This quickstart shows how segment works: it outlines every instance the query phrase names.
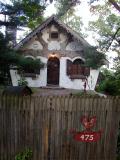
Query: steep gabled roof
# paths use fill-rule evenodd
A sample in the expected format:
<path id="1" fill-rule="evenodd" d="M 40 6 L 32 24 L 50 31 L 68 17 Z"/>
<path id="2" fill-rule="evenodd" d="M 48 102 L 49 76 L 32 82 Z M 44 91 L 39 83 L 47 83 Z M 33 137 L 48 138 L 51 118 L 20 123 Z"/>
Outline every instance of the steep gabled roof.
<path id="1" fill-rule="evenodd" d="M 81 42 L 82 44 L 86 46 L 90 46 L 90 44 L 84 39 L 79 35 L 80 34 L 74 31 L 67 25 L 62 22 L 63 21 L 58 20 L 58 18 L 54 15 L 49 18 L 36 28 L 30 33 L 22 40 L 13 48 L 17 50 L 18 49 L 22 46 L 27 42 L 34 36 L 38 33 L 40 33 L 46 26 L 47 28 L 47 26 L 50 22 L 54 21 L 64 29 L 65 29 L 67 33 L 71 34 L 74 38 Z"/>

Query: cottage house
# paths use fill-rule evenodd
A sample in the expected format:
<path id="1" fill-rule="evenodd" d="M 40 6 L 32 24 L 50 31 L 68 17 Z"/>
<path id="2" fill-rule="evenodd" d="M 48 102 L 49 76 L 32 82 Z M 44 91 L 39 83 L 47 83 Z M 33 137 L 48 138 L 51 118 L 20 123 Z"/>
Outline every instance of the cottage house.
<path id="1" fill-rule="evenodd" d="M 69 27 L 59 20 L 54 16 L 53 16 L 49 18 L 28 35 L 19 43 L 15 46 L 16 51 L 17 50 L 21 50 L 23 55 L 27 58 L 38 59 L 39 59 L 45 64 L 43 68 L 38 72 L 34 72 L 34 73 L 29 72 L 24 75 L 28 83 L 28 86 L 35 87 L 44 87 L 50 85 L 54 86 L 55 85 L 66 88 L 78 89 L 83 90 L 86 82 L 86 89 L 89 90 L 94 90 L 98 77 L 99 73 L 99 69 L 93 69 L 89 67 L 84 66 L 85 60 L 85 48 L 90 46 L 86 40 L 82 38 L 79 34 L 74 31 Z M 20 75 L 18 71 L 16 70 L 11 69 L 10 72 L 13 86 L 17 86 L 18 84 L 18 80 L 20 79 Z"/>

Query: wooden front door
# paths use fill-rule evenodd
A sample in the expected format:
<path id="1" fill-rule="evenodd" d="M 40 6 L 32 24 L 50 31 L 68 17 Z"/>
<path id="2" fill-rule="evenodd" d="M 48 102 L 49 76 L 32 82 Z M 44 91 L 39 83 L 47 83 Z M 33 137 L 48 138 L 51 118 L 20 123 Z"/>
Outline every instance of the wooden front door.
<path id="1" fill-rule="evenodd" d="M 52 57 L 48 59 L 47 68 L 47 84 L 55 85 L 59 85 L 59 77 L 60 63 L 58 58 L 56 57 Z"/>

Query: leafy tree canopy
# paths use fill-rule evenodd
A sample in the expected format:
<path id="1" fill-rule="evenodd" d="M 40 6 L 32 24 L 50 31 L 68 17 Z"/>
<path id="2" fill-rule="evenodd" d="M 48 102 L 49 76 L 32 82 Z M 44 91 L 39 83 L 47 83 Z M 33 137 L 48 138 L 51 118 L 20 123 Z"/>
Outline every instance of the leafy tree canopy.
<path id="1" fill-rule="evenodd" d="M 98 33 L 99 37 L 99 40 L 97 36 L 96 38 L 99 44 L 99 48 L 104 51 L 106 51 L 110 48 L 115 51 L 118 52 L 119 52 L 120 46 L 120 26 L 119 28 L 120 24 L 120 17 L 116 15 L 111 13 L 112 14 L 106 15 L 108 16 L 100 15 L 96 21 L 93 21 L 89 22 L 89 29 L 97 33 Z"/>
<path id="2" fill-rule="evenodd" d="M 83 24 L 80 16 L 76 16 L 75 11 L 75 9 L 73 8 L 71 9 L 70 9 L 63 15 L 65 16 L 61 16 L 60 19 L 66 24 L 79 34 L 83 36 L 84 36 L 81 31 L 83 26 Z"/>
<path id="3" fill-rule="evenodd" d="M 94 69 L 97 69 L 101 67 L 101 66 L 106 64 L 107 62 L 106 55 L 102 52 L 98 51 L 96 47 L 89 47 L 85 49 L 85 56 L 86 62 L 85 60 L 85 65 Z"/>
<path id="4" fill-rule="evenodd" d="M 8 20 L 5 19 L 5 21 L 0 21 L 0 25 L 4 25 L 6 26 L 10 25 L 21 26 L 26 26 L 32 29 L 34 28 L 43 21 L 43 11 L 44 13 L 46 6 L 49 4 L 46 2 L 52 2 L 57 0 L 11 0 L 11 4 L 6 4 L 1 2 L 0 5 L 0 14 L 7 16 L 8 16 Z M 70 8 L 75 5 L 80 1 L 78 0 L 67 0 L 65 4 L 64 1 L 65 0 L 61 0 L 59 4 L 68 10 Z M 64 11 L 65 13 L 65 10 Z"/>
<path id="5" fill-rule="evenodd" d="M 120 2 L 119 0 L 113 1 L 115 0 L 107 0 L 101 1 L 104 3 L 99 3 L 100 0 L 95 0 L 91 0 L 91 12 L 96 15 L 98 16 L 97 20 L 89 22 L 89 27 L 90 31 L 94 31 L 94 32 L 98 33 L 99 37 L 100 38 L 96 37 L 96 38 L 99 44 L 100 49 L 105 50 L 103 51 L 108 51 L 110 49 L 115 50 L 113 51 L 119 52 L 120 46 L 120 17 L 118 12 L 115 11 L 117 11 L 115 7 L 112 3 L 112 2 L 116 3 L 116 5 L 120 6 Z M 94 2 L 97 1 L 98 1 L 98 3 L 94 5 Z"/>
<path id="6" fill-rule="evenodd" d="M 106 0 L 102 1 L 105 3 L 99 3 L 99 0 L 91 0 L 91 11 L 92 13 L 97 15 L 98 17 L 99 18 L 95 21 L 93 21 L 89 22 L 89 27 L 90 31 L 95 31 L 93 32 L 98 33 L 98 36 L 96 36 L 96 40 L 97 40 L 99 45 L 98 45 L 101 50 L 105 52 L 108 51 L 112 50 L 118 53 L 118 58 L 117 56 L 114 60 L 114 72 L 107 70 L 102 71 L 101 73 L 103 77 L 100 83 L 99 84 L 98 91 L 101 91 L 107 94 L 114 95 L 120 95 L 120 18 L 119 14 L 120 10 L 119 9 L 120 5 L 120 1 L 119 0 L 113 1 L 115 0 Z M 94 4 L 95 1 L 98 1 L 98 3 Z M 119 12 L 116 12 L 117 11 Z"/>
<path id="7" fill-rule="evenodd" d="M 60 17 L 64 16 L 70 9 L 74 9 L 72 8 L 74 7 L 78 4 L 80 4 L 80 0 L 57 0 L 56 2 L 56 6 L 55 4 L 57 11 L 57 16 Z"/>
<path id="8" fill-rule="evenodd" d="M 35 1 L 29 0 L 11 0 L 11 4 L 7 4 L 3 3 L 0 4 L 1 10 L 1 12 L 0 13 L 6 16 L 7 14 L 8 18 L 9 19 L 5 19 L 5 21 L 0 21 L 0 25 L 11 26 L 11 25 L 16 26 L 26 26 L 32 29 L 37 25 L 41 23 L 43 19 L 43 11 L 44 11 L 46 6 L 45 2 L 41 0 L 42 1 L 33 0 Z"/>
<path id="9" fill-rule="evenodd" d="M 105 0 L 103 1 L 109 5 L 112 5 L 116 10 L 120 12 L 120 1 L 118 0 Z M 92 5 L 95 1 L 96 3 L 96 1 L 101 2 L 101 0 L 91 0 L 88 2 Z"/>
<path id="10" fill-rule="evenodd" d="M 81 17 L 76 15 L 75 12 L 75 6 L 81 3 L 80 2 L 79 0 L 75 2 L 74 0 L 74 2 L 71 6 L 71 4 L 69 0 L 58 0 L 57 2 L 56 0 L 55 6 L 57 10 L 57 17 L 60 19 L 66 24 L 79 34 L 84 37 L 87 36 L 81 32 L 83 25 Z"/>

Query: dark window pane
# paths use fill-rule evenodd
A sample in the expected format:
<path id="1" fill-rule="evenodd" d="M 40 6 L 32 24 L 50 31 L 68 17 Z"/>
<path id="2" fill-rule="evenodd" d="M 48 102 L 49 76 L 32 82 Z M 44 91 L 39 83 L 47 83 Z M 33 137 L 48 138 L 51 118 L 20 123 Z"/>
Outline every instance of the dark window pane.
<path id="1" fill-rule="evenodd" d="M 73 64 L 84 64 L 84 61 L 80 59 L 75 59 L 77 60 L 74 60 Z"/>
<path id="2" fill-rule="evenodd" d="M 58 32 L 52 32 L 51 34 L 51 38 L 56 39 L 58 39 Z"/>

